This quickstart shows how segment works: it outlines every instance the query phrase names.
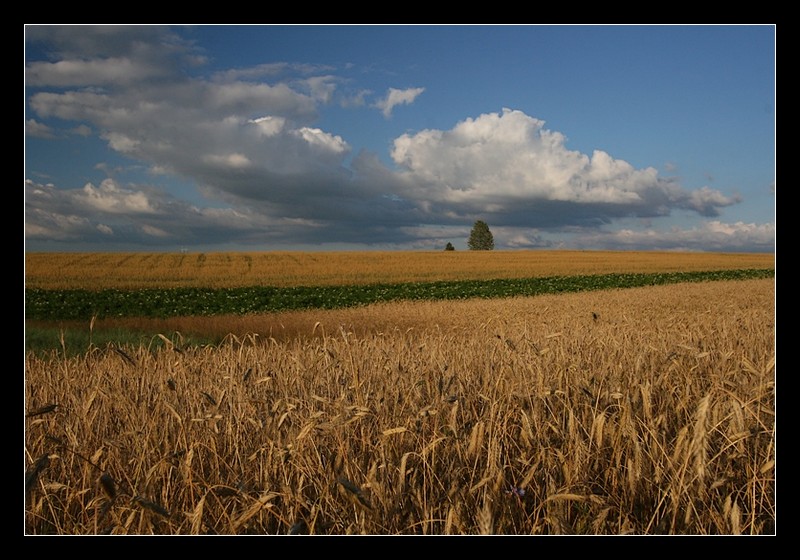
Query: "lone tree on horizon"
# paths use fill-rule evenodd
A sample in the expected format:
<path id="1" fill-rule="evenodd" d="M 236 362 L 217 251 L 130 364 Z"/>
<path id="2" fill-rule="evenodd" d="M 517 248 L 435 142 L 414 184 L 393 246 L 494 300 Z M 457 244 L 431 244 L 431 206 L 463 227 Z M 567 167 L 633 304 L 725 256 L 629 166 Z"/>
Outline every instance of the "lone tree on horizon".
<path id="1" fill-rule="evenodd" d="M 484 221 L 479 220 L 474 223 L 468 242 L 468 246 L 470 250 L 494 250 L 494 243 L 493 236 L 488 226 Z"/>

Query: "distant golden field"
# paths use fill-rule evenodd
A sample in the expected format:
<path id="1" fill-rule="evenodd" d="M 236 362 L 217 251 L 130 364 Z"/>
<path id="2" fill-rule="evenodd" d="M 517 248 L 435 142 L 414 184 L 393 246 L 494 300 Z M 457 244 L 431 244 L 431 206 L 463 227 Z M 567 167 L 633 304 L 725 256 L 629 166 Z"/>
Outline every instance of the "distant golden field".
<path id="1" fill-rule="evenodd" d="M 25 365 L 26 534 L 378 534 L 530 534 L 774 534 L 776 521 L 775 446 L 775 283 L 769 279 L 688 284 L 508 299 L 380 304 L 355 309 L 219 318 L 232 335 L 219 347 L 182 348 L 176 330 L 191 329 L 191 323 L 167 322 L 157 325 L 170 345 L 96 348 L 79 357 L 27 355 Z M 473 274 L 467 262 L 489 275 L 578 273 L 619 271 L 725 267 L 766 266 L 764 256 L 577 253 L 386 254 L 387 269 L 374 268 L 374 278 L 408 279 L 418 258 L 444 263 L 436 274 Z M 306 255 L 314 273 L 294 266 L 295 278 L 319 278 L 324 267 L 358 260 L 358 255 Z M 111 256 L 75 256 L 67 271 L 107 265 Z M 251 255 L 253 270 L 274 258 L 287 268 L 294 255 Z M 126 267 L 106 269 L 115 281 Z M 138 287 L 149 281 L 139 273 L 131 282 Z M 347 273 L 329 271 L 331 282 Z"/>
<path id="2" fill-rule="evenodd" d="M 314 286 L 486 279 L 624 273 L 681 272 L 774 267 L 774 254 L 570 251 L 442 251 L 438 252 L 315 252 L 207 253 L 30 253 L 25 255 L 25 283 L 28 288 L 54 289 L 153 288 L 196 287 L 221 288 L 249 286 Z"/>

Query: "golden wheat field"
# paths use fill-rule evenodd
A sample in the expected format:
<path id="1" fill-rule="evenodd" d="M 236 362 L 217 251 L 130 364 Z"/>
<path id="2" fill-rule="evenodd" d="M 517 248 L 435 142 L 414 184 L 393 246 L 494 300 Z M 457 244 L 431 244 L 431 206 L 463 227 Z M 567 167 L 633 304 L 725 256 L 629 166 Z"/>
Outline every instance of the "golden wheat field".
<path id="1" fill-rule="evenodd" d="M 247 286 L 311 286 L 464 280 L 620 273 L 683 272 L 774 267 L 774 254 L 722 253 L 572 251 L 504 251 L 410 252 L 307 252 L 217 253 L 28 253 L 25 257 L 25 283 L 28 288 L 55 289 L 148 288 L 199 287 L 221 288 Z"/>
<path id="2" fill-rule="evenodd" d="M 774 534 L 776 525 L 775 464 L 775 280 L 747 280 L 688 284 L 511 299 L 380 304 L 356 309 L 242 317 L 236 332 L 218 347 L 183 348 L 175 331 L 163 331 L 171 345 L 94 348 L 81 357 L 25 356 L 25 530 L 26 534 L 213 535 L 352 535 Z"/>

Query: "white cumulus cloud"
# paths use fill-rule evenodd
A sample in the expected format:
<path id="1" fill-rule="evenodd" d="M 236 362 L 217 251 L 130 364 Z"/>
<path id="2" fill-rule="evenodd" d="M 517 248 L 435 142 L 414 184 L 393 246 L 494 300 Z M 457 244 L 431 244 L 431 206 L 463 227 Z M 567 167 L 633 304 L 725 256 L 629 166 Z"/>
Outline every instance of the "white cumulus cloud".
<path id="1" fill-rule="evenodd" d="M 34 119 L 27 119 L 25 128 L 27 136 L 40 138 L 51 139 L 56 138 L 52 128 L 43 123 L 39 122 Z"/>
<path id="2" fill-rule="evenodd" d="M 311 146 L 319 148 L 325 152 L 336 154 L 344 154 L 348 152 L 350 148 L 346 142 L 339 136 L 327 133 L 318 128 L 302 127 L 292 133 L 301 138 Z"/>
<path id="3" fill-rule="evenodd" d="M 403 90 L 394 88 L 389 88 L 386 97 L 377 102 L 375 106 L 380 109 L 386 118 L 390 117 L 394 108 L 398 105 L 405 104 L 412 104 L 418 96 L 425 91 L 425 88 L 408 88 Z"/>
<path id="4" fill-rule="evenodd" d="M 145 193 L 138 191 L 121 188 L 111 179 L 105 179 L 98 188 L 88 182 L 82 190 L 75 193 L 75 199 L 78 204 L 83 204 L 95 210 L 108 213 L 154 213 L 155 209 L 151 205 Z"/>
<path id="5" fill-rule="evenodd" d="M 558 208 L 566 220 L 573 210 L 595 208 L 598 215 L 662 215 L 674 208 L 690 209 L 705 215 L 713 215 L 717 208 L 736 203 L 737 199 L 707 188 L 694 192 L 686 191 L 670 180 L 660 178 L 655 168 L 636 169 L 625 161 L 614 158 L 604 151 L 595 150 L 591 157 L 567 148 L 564 134 L 544 128 L 544 122 L 517 110 L 505 109 L 501 112 L 485 114 L 462 121 L 450 130 L 425 130 L 412 134 L 405 134 L 395 140 L 391 154 L 408 186 L 407 196 L 443 206 L 447 205 L 466 213 L 491 212 L 518 212 L 527 208 Z"/>

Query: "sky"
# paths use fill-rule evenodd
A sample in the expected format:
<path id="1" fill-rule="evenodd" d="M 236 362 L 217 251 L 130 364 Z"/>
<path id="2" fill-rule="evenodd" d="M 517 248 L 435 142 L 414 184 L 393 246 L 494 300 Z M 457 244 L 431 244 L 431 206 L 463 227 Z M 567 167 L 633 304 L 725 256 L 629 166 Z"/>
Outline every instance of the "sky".
<path id="1" fill-rule="evenodd" d="M 776 28 L 772 25 L 467 25 L 279 25 L 115 26 L 27 25 L 24 32 L 24 238 L 26 251 L 113 251 L 441 250 L 449 243 L 463 251 L 476 220 L 487 222 L 498 249 L 650 250 L 728 252 L 773 252 L 775 248 Z"/>

